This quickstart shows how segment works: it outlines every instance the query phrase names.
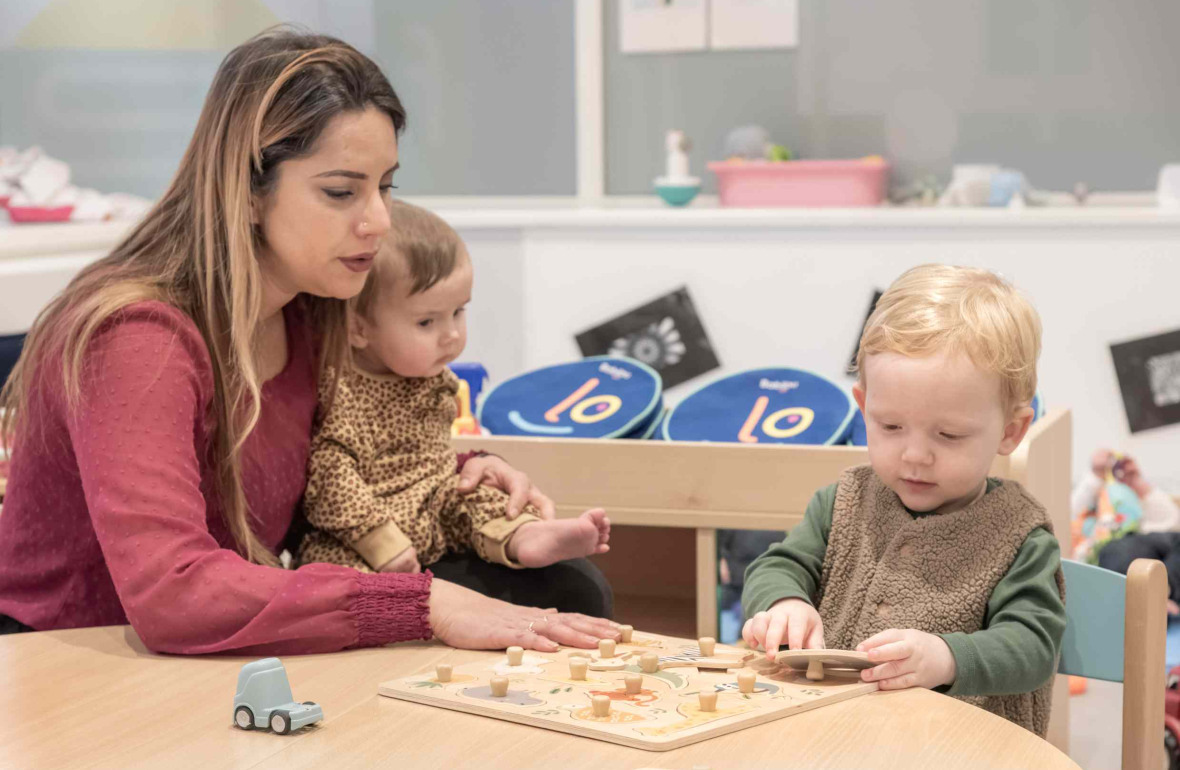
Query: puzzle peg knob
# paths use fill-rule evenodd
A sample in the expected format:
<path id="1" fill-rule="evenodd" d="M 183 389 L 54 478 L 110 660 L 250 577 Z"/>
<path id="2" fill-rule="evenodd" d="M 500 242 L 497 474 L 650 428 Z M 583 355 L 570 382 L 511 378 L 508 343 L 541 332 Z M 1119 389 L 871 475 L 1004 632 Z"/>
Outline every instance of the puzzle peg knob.
<path id="1" fill-rule="evenodd" d="M 651 652 L 647 652 L 642 655 L 640 659 L 640 668 L 644 673 L 655 674 L 659 669 L 659 657 L 657 653 Z"/>
<path id="2" fill-rule="evenodd" d="M 699 646 L 700 652 L 703 657 L 713 657 L 715 650 L 715 639 L 711 637 L 703 637 L 699 639 Z"/>
<path id="3" fill-rule="evenodd" d="M 629 625 L 622 625 L 620 628 L 621 643 L 631 643 L 633 635 L 633 626 Z"/>
<path id="4" fill-rule="evenodd" d="M 453 667 L 452 664 L 445 663 L 441 663 L 436 666 L 436 679 L 440 682 L 447 682 L 451 681 Z"/>
<path id="5" fill-rule="evenodd" d="M 640 692 L 642 684 L 642 675 L 635 673 L 628 673 L 625 677 L 625 681 L 626 693 L 634 695 Z"/>
<path id="6" fill-rule="evenodd" d="M 582 657 L 574 657 L 569 659 L 570 678 L 574 680 L 585 680 L 588 668 L 588 661 Z"/>
<path id="7" fill-rule="evenodd" d="M 716 710 L 717 698 L 717 690 L 710 690 L 699 692 L 699 704 L 701 712 L 713 712 Z"/>
<path id="8" fill-rule="evenodd" d="M 593 716 L 601 718 L 608 717 L 610 713 L 610 700 L 609 696 L 603 695 L 594 695 L 592 701 Z"/>
<path id="9" fill-rule="evenodd" d="M 601 639 L 598 643 L 599 654 L 601 658 L 613 658 L 615 655 L 615 648 L 616 644 L 614 640 L 608 639 Z"/>
<path id="10" fill-rule="evenodd" d="M 824 677 L 824 670 L 822 660 L 814 659 L 809 662 L 806 674 L 806 678 L 813 681 L 821 681 Z"/>
<path id="11" fill-rule="evenodd" d="M 489 683 L 491 694 L 496 697 L 504 697 L 507 695 L 509 682 L 508 678 L 499 676 L 491 678 Z"/>
<path id="12" fill-rule="evenodd" d="M 740 692 L 746 694 L 753 693 L 755 688 L 756 676 L 755 672 L 746 671 L 738 672 L 737 679 Z"/>
<path id="13" fill-rule="evenodd" d="M 519 646 L 511 646 L 507 648 L 507 658 L 509 666 L 521 666 L 523 659 L 523 648 Z"/>

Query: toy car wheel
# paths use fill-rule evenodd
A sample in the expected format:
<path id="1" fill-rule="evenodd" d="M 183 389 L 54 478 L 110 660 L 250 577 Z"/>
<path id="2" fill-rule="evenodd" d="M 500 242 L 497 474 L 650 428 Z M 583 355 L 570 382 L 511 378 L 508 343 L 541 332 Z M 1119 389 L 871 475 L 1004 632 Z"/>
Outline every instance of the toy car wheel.
<path id="1" fill-rule="evenodd" d="M 246 706 L 239 706 L 234 713 L 234 721 L 236 726 L 245 730 L 251 730 L 255 729 L 255 724 L 254 715 L 250 708 Z"/>
<path id="2" fill-rule="evenodd" d="M 291 722 L 289 716 L 286 712 L 276 711 L 271 716 L 269 722 L 271 730 L 275 733 L 284 735 L 289 733 L 291 728 Z"/>
<path id="3" fill-rule="evenodd" d="M 302 705 L 311 706 L 317 705 L 315 703 L 315 702 L 308 701 L 306 702 L 302 702 Z"/>
<path id="4" fill-rule="evenodd" d="M 1165 745 L 1165 766 L 1170 770 L 1180 770 L 1180 742 L 1175 734 L 1169 729 L 1165 729 L 1164 741 Z"/>

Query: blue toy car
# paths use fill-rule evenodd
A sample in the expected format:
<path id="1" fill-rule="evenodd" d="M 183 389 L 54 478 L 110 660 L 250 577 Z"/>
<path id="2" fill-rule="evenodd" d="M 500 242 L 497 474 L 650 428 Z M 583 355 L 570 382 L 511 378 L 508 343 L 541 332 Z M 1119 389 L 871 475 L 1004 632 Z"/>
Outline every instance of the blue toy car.
<path id="1" fill-rule="evenodd" d="M 283 664 L 276 658 L 267 658 L 245 664 L 239 674 L 233 705 L 233 721 L 237 727 L 247 730 L 269 727 L 274 733 L 285 734 L 321 720 L 323 716 L 322 708 L 314 702 L 295 703 Z"/>

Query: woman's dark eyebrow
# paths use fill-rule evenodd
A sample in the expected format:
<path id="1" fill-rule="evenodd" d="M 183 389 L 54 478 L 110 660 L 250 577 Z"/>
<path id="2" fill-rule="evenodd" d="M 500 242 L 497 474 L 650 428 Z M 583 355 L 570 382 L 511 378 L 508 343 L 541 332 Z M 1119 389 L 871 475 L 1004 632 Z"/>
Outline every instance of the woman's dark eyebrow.
<path id="1" fill-rule="evenodd" d="M 342 169 L 336 169 L 315 175 L 315 178 L 334 176 L 340 176 L 352 179 L 365 180 L 368 178 L 366 174 L 360 172 Z M 400 162 L 386 171 L 383 175 L 392 173 L 400 168 Z"/>

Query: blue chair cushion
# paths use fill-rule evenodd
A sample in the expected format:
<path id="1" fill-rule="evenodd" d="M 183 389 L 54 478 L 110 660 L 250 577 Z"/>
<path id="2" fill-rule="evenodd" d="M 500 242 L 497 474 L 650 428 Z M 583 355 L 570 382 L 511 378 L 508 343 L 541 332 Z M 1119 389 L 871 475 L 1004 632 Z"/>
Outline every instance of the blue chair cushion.
<path id="1" fill-rule="evenodd" d="M 844 389 L 824 377 L 804 370 L 789 368 L 762 368 L 734 374 L 715 381 L 692 393 L 671 409 L 662 429 L 664 438 L 669 440 L 824 445 L 846 441 L 855 406 Z"/>
<path id="2" fill-rule="evenodd" d="M 1126 590 L 1126 577 L 1122 574 L 1076 561 L 1063 559 L 1061 563 L 1066 586 L 1066 606 L 1067 624 L 1063 635 L 1061 656 L 1058 667 L 1060 673 L 1116 682 L 1123 681 Z"/>
<path id="3" fill-rule="evenodd" d="M 528 372 L 494 386 L 479 405 L 478 418 L 480 425 L 495 435 L 539 436 L 581 438 L 609 438 L 638 437 L 658 420 L 662 396 L 662 381 L 658 372 L 642 363 L 624 357 L 596 356 L 574 362 L 547 367 Z"/>

